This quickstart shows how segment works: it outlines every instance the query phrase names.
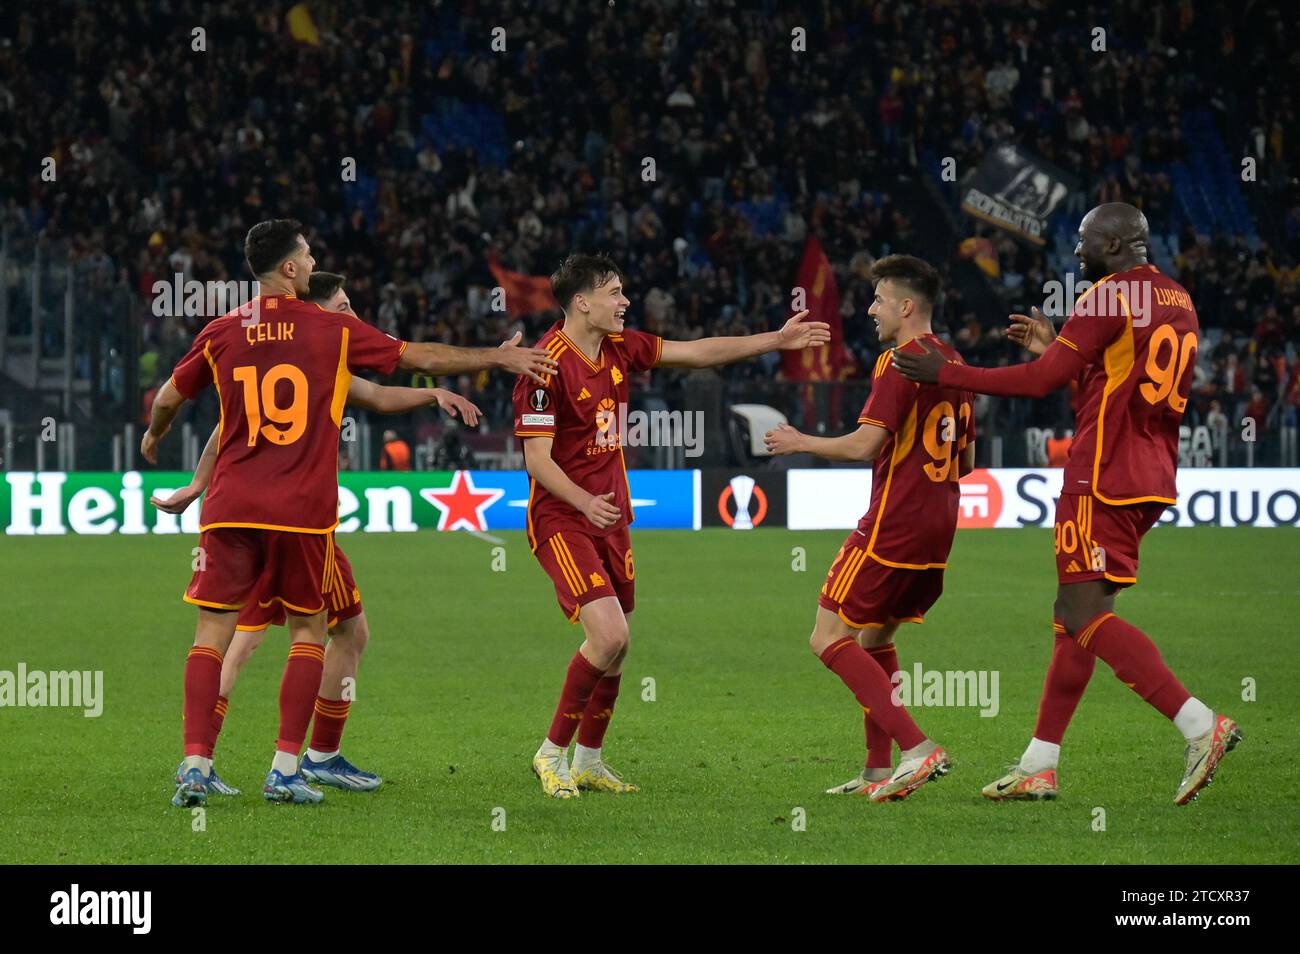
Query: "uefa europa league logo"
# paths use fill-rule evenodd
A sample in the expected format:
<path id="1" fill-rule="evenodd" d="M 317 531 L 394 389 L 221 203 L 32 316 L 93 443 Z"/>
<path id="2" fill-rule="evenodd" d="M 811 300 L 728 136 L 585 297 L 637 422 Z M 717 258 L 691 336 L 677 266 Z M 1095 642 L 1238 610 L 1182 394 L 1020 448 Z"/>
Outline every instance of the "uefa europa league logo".
<path id="1" fill-rule="evenodd" d="M 754 521 L 749 515 L 749 505 L 754 496 L 754 491 L 758 490 L 758 521 L 762 521 L 767 512 L 767 496 L 763 494 L 763 487 L 754 487 L 754 477 L 739 474 L 732 478 L 718 503 L 718 509 L 722 513 L 723 521 L 731 525 L 733 530 L 754 530 Z M 727 496 L 736 501 L 736 517 L 727 512 Z"/>

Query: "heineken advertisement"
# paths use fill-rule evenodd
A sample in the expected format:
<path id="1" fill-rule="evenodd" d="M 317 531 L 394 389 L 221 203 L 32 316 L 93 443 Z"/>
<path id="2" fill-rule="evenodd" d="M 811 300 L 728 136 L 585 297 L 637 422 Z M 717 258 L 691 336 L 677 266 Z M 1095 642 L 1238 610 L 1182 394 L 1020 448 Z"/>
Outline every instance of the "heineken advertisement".
<path id="1" fill-rule="evenodd" d="M 6 535 L 115 534 L 173 534 L 198 532 L 200 500 L 180 516 L 161 512 L 148 503 L 152 494 L 168 494 L 189 484 L 188 472 L 99 472 L 10 472 L 0 482 L 0 518 Z M 421 529 L 490 531 L 524 529 L 530 482 L 524 471 L 341 472 L 339 492 L 340 522 L 338 532 L 413 532 Z M 691 529 L 700 527 L 699 471 L 632 471 L 628 474 L 637 528 Z"/>

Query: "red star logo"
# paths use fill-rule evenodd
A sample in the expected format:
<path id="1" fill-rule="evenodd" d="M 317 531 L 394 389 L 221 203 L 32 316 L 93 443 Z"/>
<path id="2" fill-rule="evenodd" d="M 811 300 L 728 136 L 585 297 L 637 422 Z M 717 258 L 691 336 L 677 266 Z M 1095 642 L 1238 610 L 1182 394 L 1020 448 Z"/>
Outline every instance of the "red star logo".
<path id="1" fill-rule="evenodd" d="M 438 531 L 463 529 L 475 531 L 486 531 L 485 511 L 505 494 L 503 489 L 476 490 L 468 471 L 456 471 L 450 488 L 443 489 L 429 488 L 420 490 L 420 494 L 427 502 L 441 510 L 437 527 Z"/>

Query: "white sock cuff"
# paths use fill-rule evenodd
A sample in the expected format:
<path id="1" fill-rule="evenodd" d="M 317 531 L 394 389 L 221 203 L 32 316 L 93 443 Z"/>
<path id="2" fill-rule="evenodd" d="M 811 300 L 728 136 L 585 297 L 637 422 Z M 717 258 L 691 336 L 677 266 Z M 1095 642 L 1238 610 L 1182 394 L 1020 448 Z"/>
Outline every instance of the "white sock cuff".
<path id="1" fill-rule="evenodd" d="M 272 770 L 278 771 L 285 776 L 289 776 L 297 773 L 298 767 L 298 760 L 295 754 L 277 750 L 273 758 Z"/>
<path id="2" fill-rule="evenodd" d="M 1055 769 L 1059 766 L 1060 744 L 1047 742 L 1034 737 L 1031 741 L 1021 758 L 1019 765 L 1023 772 L 1034 774 L 1050 769 Z"/>
<path id="3" fill-rule="evenodd" d="M 1214 713 L 1198 699 L 1191 696 L 1182 706 L 1174 718 L 1174 724 L 1188 741 L 1212 731 L 1214 725 Z"/>

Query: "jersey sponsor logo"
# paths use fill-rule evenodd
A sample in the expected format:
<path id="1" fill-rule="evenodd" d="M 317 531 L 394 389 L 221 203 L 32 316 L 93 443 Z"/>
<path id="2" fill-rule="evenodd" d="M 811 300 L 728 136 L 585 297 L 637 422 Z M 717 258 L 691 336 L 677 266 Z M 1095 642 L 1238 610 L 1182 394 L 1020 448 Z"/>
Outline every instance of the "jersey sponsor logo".
<path id="1" fill-rule="evenodd" d="M 555 416 L 552 414 L 523 414 L 521 418 L 521 426 L 545 426 L 549 427 L 555 425 Z"/>
<path id="2" fill-rule="evenodd" d="M 543 411 L 549 406 L 550 400 L 548 392 L 542 388 L 536 388 L 530 396 L 529 401 L 530 406 L 536 411 Z"/>
<path id="3" fill-rule="evenodd" d="M 753 478 L 746 475 L 739 475 L 732 478 L 720 495 L 717 503 L 719 515 L 726 525 L 738 530 L 748 530 L 762 523 L 767 514 L 768 505 L 766 495 Z M 757 507 L 756 511 L 751 518 L 750 512 L 751 502 Z M 729 509 L 728 504 L 734 500 L 734 515 Z"/>
<path id="4" fill-rule="evenodd" d="M 613 400 L 609 398 L 604 398 L 599 402 L 595 416 L 595 423 L 601 435 L 605 435 L 609 431 L 611 426 L 615 421 L 615 405 Z"/>

